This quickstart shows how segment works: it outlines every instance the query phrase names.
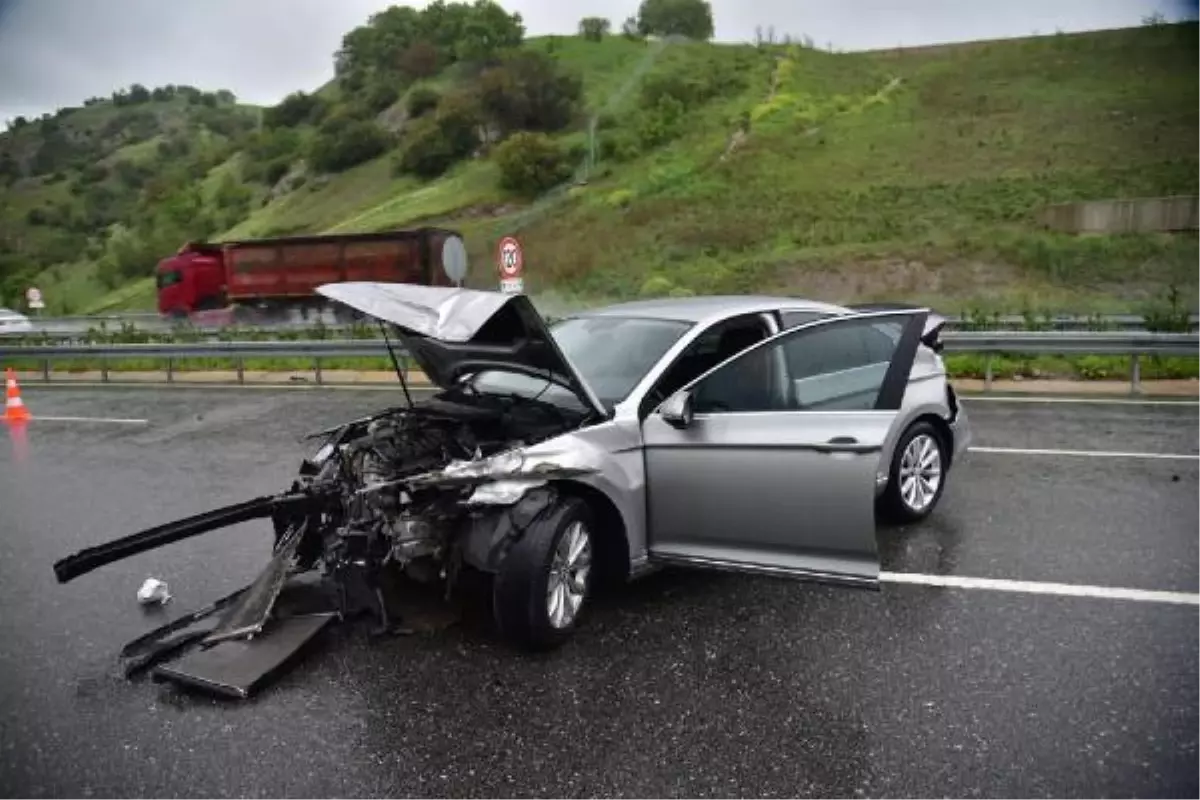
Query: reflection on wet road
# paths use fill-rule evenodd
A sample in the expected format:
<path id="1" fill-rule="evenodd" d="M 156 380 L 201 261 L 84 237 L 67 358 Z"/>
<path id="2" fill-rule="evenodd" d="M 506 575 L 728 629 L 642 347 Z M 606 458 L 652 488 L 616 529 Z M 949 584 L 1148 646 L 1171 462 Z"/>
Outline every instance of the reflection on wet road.
<path id="1" fill-rule="evenodd" d="M 416 636 L 368 642 L 362 629 L 338 629 L 282 679 L 246 705 L 224 702 L 118 676 L 115 651 L 166 613 L 139 608 L 135 590 L 151 574 L 171 583 L 171 614 L 202 605 L 252 579 L 270 550 L 264 526 L 252 522 L 114 564 L 63 587 L 55 584 L 50 564 L 66 553 L 118 534 L 285 487 L 303 453 L 302 433 L 394 402 L 385 392 L 25 389 L 26 403 L 46 415 L 145 418 L 146 426 L 46 422 L 0 432 L 0 695 L 6 723 L 0 730 L 0 790 L 9 795 L 634 796 L 947 796 L 1193 796 L 1197 794 L 1197 607 L 893 584 L 871 593 L 769 579 L 693 572 L 662 573 L 602 599 L 574 642 L 559 652 L 535 658 L 510 650 L 491 631 L 485 608 Z M 942 509 L 923 525 L 880 529 L 886 571 L 1197 592 L 1197 462 L 972 454 L 953 476 Z M 1195 453 L 1196 407 L 1007 404 L 966 401 L 981 446 Z"/>

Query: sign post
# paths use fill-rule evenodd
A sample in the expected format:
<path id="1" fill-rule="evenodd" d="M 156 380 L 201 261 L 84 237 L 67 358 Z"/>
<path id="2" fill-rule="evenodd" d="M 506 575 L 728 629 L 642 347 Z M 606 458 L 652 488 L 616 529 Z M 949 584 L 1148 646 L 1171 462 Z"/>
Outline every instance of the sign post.
<path id="1" fill-rule="evenodd" d="M 499 274 L 501 291 L 507 294 L 523 293 L 523 253 L 521 245 L 515 237 L 507 236 L 500 240 L 497 249 L 497 263 Z"/>

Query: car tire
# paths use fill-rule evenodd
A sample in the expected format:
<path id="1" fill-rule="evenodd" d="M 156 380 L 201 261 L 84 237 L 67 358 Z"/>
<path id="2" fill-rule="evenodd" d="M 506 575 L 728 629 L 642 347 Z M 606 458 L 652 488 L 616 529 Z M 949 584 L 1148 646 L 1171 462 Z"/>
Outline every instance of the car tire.
<path id="1" fill-rule="evenodd" d="M 595 518 L 586 503 L 579 498 L 567 497 L 560 499 L 529 526 L 508 552 L 495 577 L 493 585 L 493 613 L 501 634 L 514 644 L 528 650 L 547 650 L 561 645 L 572 636 L 589 607 L 595 581 Z M 572 546 L 579 548 L 574 562 L 569 551 Z"/>
<path id="2" fill-rule="evenodd" d="M 946 469 L 948 444 L 939 430 L 930 421 L 920 420 L 909 426 L 897 441 L 889 468 L 888 482 L 881 498 L 880 508 L 883 516 L 889 521 L 897 523 L 911 523 L 925 518 L 937 507 L 945 488 L 947 475 Z M 922 480 L 915 480 L 913 465 L 922 463 L 929 465 L 923 470 L 919 470 Z M 936 472 L 936 481 L 931 495 L 928 490 Z"/>

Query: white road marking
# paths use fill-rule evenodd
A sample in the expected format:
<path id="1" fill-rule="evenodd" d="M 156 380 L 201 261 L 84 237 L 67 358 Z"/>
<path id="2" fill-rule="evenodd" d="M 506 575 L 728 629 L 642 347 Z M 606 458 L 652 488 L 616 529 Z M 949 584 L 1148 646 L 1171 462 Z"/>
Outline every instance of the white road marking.
<path id="1" fill-rule="evenodd" d="M 89 422 L 119 424 L 141 425 L 150 424 L 148 419 L 110 418 L 102 417 L 47 416 L 39 415 L 34 415 L 31 421 L 34 422 L 41 421 L 64 422 Z"/>
<path id="2" fill-rule="evenodd" d="M 1162 460 L 1200 460 L 1200 454 L 1184 454 L 1136 452 L 1051 449 L 1013 448 L 970 446 L 967 451 L 973 453 L 1027 455 L 1064 456 L 1102 458 L 1128 458 Z"/>
<path id="3" fill-rule="evenodd" d="M 898 583 L 953 588 L 986 590 L 1123 600 L 1200 606 L 1200 594 L 1174 591 L 1159 591 L 1077 584 L 981 578 L 958 576 L 886 572 L 880 571 L 879 578 L 880 582 Z"/>
<path id="4" fill-rule="evenodd" d="M 1085 404 L 1151 406 L 1200 406 L 1200 400 L 1184 399 L 1177 400 L 1098 397 L 1059 397 L 1047 395 L 1013 396 L 992 396 L 964 393 L 959 395 L 959 399 L 968 402 L 1020 403 L 1035 404 Z"/>

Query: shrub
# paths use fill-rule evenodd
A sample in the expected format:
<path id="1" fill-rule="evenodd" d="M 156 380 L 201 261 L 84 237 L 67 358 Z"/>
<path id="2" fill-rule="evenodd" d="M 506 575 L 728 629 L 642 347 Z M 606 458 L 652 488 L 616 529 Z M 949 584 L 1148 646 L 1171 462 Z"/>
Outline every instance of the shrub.
<path id="1" fill-rule="evenodd" d="M 527 196 L 534 196 L 550 189 L 569 178 L 572 171 L 566 153 L 560 145 L 544 134 L 533 132 L 520 132 L 507 139 L 496 148 L 494 156 L 500 171 L 500 183 L 502 188 Z"/>
<path id="2" fill-rule="evenodd" d="M 429 77 L 437 74 L 440 64 L 438 51 L 435 46 L 427 42 L 418 42 L 411 45 L 402 52 L 398 59 L 398 66 L 402 73 L 413 80 Z"/>
<path id="3" fill-rule="evenodd" d="M 418 87 L 413 89 L 408 98 L 407 105 L 408 114 L 412 118 L 418 118 L 437 107 L 440 100 L 440 94 L 434 89 L 427 87 Z"/>
<path id="4" fill-rule="evenodd" d="M 511 54 L 505 58 L 501 66 L 486 70 L 479 79 L 479 94 L 481 107 L 488 116 L 506 131 L 525 130 L 552 132 L 564 128 L 571 122 L 582 95 L 582 80 L 576 75 L 564 72 L 553 57 L 534 51 L 523 51 Z"/>
<path id="5" fill-rule="evenodd" d="M 388 108 L 395 103 L 399 96 L 399 91 L 392 82 L 382 82 L 373 85 L 366 93 L 363 102 L 369 113 L 376 114 Z"/>
<path id="6" fill-rule="evenodd" d="M 298 90 L 288 95 L 277 105 L 264 111 L 263 116 L 263 122 L 268 128 L 281 127 L 294 127 L 304 123 L 317 123 L 324 116 L 327 110 L 326 103 L 319 97 Z"/>
<path id="7" fill-rule="evenodd" d="M 480 113 L 471 95 L 461 93 L 449 96 L 442 101 L 436 116 L 425 116 L 415 121 L 409 130 L 405 147 L 395 164 L 396 171 L 415 175 L 426 180 L 440 176 L 455 163 L 470 154 L 480 142 L 476 130 L 480 120 Z"/>
<path id="8" fill-rule="evenodd" d="M 387 132 L 373 122 L 367 121 L 339 121 L 339 123 L 322 129 L 314 139 L 309 153 L 312 166 L 320 172 L 340 172 L 378 156 L 390 147 L 391 139 Z"/>

